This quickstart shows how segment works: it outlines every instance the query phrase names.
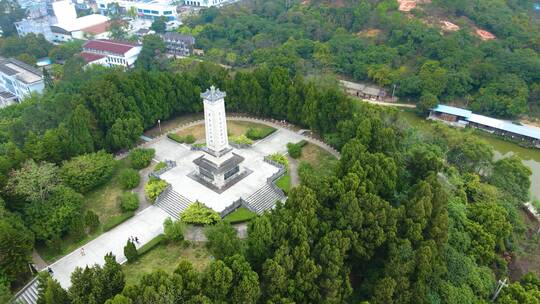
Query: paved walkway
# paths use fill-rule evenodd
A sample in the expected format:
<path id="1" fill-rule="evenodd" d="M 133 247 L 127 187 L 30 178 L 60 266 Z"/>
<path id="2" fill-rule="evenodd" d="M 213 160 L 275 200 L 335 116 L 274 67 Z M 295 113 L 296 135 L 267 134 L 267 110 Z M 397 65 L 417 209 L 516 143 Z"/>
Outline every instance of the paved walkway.
<path id="1" fill-rule="evenodd" d="M 83 246 L 84 250 L 84 256 L 80 248 L 65 256 L 51 265 L 50 266 L 54 272 L 53 277 L 57 279 L 64 288 L 68 288 L 71 284 L 70 280 L 71 274 L 77 267 L 91 266 L 95 264 L 104 264 L 104 257 L 107 253 L 112 252 L 119 263 L 124 263 L 126 259 L 123 253 L 123 249 L 130 236 L 138 237 L 140 241 L 140 246 L 148 242 L 155 237 L 163 232 L 163 222 L 169 215 L 159 207 L 151 206 L 138 213 L 133 217 L 112 230 L 101 235 Z"/>
<path id="2" fill-rule="evenodd" d="M 37 252 L 34 247 L 32 254 L 32 261 L 38 271 L 40 271 L 45 268 L 47 267 L 47 263 L 42 259 L 38 252 Z"/>
<path id="3" fill-rule="evenodd" d="M 287 155 L 289 164 L 289 172 L 291 179 L 291 186 L 294 187 L 298 186 L 300 184 L 300 180 L 298 172 L 298 160 L 291 157 L 289 156 L 291 155 Z"/>
<path id="4" fill-rule="evenodd" d="M 139 200 L 139 208 L 137 211 L 139 212 L 145 209 L 152 204 L 148 201 L 148 200 L 145 194 L 144 186 L 145 186 L 149 179 L 149 175 L 154 169 L 157 164 L 157 162 L 153 161 L 152 162 L 147 168 L 142 169 L 139 173 L 141 178 L 140 177 L 140 182 L 138 186 L 134 189 L 133 188 L 132 192 L 137 193 Z"/>
<path id="5" fill-rule="evenodd" d="M 207 241 L 207 239 L 204 233 L 204 231 L 205 227 L 197 226 L 189 226 L 186 230 L 184 235 L 184 239 L 190 241 L 203 242 Z M 240 239 L 246 239 L 247 237 L 247 223 L 239 223 L 237 224 L 233 224 L 233 227 L 237 230 L 237 234 Z"/>

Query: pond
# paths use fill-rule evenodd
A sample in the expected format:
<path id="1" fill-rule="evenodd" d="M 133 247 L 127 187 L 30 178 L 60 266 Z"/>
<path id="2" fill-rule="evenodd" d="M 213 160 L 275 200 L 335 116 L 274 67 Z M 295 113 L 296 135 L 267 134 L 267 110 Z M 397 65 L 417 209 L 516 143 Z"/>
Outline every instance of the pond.
<path id="1" fill-rule="evenodd" d="M 476 135 L 492 145 L 495 151 L 495 159 L 498 159 L 512 155 L 517 155 L 522 159 L 524 164 L 530 168 L 532 172 L 531 181 L 531 187 L 530 191 L 534 199 L 540 199 L 540 149 L 530 149 L 521 147 L 515 144 L 495 137 L 488 134 L 483 134 L 480 130 Z M 421 129 L 429 128 L 429 122 L 413 113 L 403 111 L 399 114 L 412 125 Z"/>

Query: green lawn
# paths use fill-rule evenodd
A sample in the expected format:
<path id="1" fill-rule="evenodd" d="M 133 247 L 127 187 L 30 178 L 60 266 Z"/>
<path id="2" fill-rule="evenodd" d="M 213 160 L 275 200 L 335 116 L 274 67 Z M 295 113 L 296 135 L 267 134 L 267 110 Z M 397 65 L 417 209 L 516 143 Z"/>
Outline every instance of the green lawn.
<path id="1" fill-rule="evenodd" d="M 119 206 L 118 198 L 124 191 L 121 186 L 120 181 L 120 173 L 129 167 L 128 160 L 120 160 L 116 167 L 110 182 L 102 185 L 84 195 L 84 206 L 85 210 L 91 210 L 98 215 L 100 221 L 100 225 L 94 233 L 85 237 L 81 240 L 77 240 L 70 236 L 67 236 L 62 239 L 62 243 L 60 247 L 55 247 L 51 248 L 43 245 L 37 247 L 38 252 L 45 261 L 50 263 L 72 251 L 99 236 L 102 232 L 102 225 L 112 217 L 123 214 Z"/>
<path id="2" fill-rule="evenodd" d="M 286 174 L 279 178 L 276 182 L 276 186 L 283 190 L 286 194 L 290 191 L 291 185 L 291 177 L 289 173 L 287 172 Z"/>
<path id="3" fill-rule="evenodd" d="M 127 284 L 134 284 L 138 283 L 144 274 L 151 272 L 157 269 L 161 269 L 169 273 L 172 273 L 182 258 L 189 260 L 198 271 L 204 270 L 211 260 L 210 254 L 207 251 L 203 243 L 191 243 L 193 244 L 186 248 L 179 244 L 161 244 L 142 256 L 134 263 L 127 263 L 122 266 L 123 271 L 125 275 Z"/>
<path id="4" fill-rule="evenodd" d="M 257 214 L 251 211 L 244 207 L 240 207 L 231 213 L 226 216 L 223 220 L 232 224 L 233 223 L 238 223 L 247 221 L 257 216 Z"/>
<path id="5" fill-rule="evenodd" d="M 321 175 L 328 175 L 332 173 L 337 167 L 339 163 L 336 157 L 331 154 L 327 151 L 320 147 L 311 143 L 307 143 L 302 149 L 301 155 L 298 162 L 306 162 L 310 164 L 317 173 Z"/>

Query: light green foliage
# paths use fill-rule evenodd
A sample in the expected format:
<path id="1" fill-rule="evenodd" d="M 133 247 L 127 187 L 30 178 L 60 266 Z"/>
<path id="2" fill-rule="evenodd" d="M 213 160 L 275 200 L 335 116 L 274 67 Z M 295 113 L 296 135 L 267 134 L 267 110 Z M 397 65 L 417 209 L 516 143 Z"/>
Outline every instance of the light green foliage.
<path id="1" fill-rule="evenodd" d="M 499 160 L 494 163 L 492 173 L 488 180 L 492 184 L 501 190 L 501 191 L 508 199 L 513 201 L 517 204 L 525 202 L 529 200 L 529 190 L 531 183 L 531 170 L 521 162 L 521 159 L 517 157 L 510 157 Z"/>
<path id="2" fill-rule="evenodd" d="M 210 225 L 219 222 L 221 218 L 218 213 L 207 207 L 203 204 L 197 201 L 192 204 L 187 208 L 180 214 L 181 221 L 187 224 Z"/>
<path id="3" fill-rule="evenodd" d="M 63 182 L 77 191 L 81 193 L 85 193 L 98 186 L 110 180 L 114 169 L 116 165 L 116 161 L 112 155 L 102 151 L 100 152 L 78 156 L 68 161 L 64 162 L 60 170 L 60 176 Z"/>
<path id="4" fill-rule="evenodd" d="M 282 154 L 278 153 L 276 153 L 269 155 L 268 158 L 273 161 L 274 161 L 283 165 L 287 168 L 288 168 L 288 160 L 286 156 Z"/>
<path id="5" fill-rule="evenodd" d="M 276 129 L 275 129 L 271 127 L 266 126 L 262 127 L 251 127 L 247 130 L 245 135 L 250 139 L 253 140 L 259 140 L 264 138 L 273 133 Z"/>
<path id="6" fill-rule="evenodd" d="M 240 207 L 227 215 L 222 219 L 227 222 L 232 224 L 237 223 L 249 221 L 257 216 L 257 214 L 244 207 Z"/>
<path id="7" fill-rule="evenodd" d="M 163 169 L 167 167 L 167 164 L 164 162 L 160 162 L 154 167 L 153 171 L 156 172 L 158 172 Z"/>
<path id="8" fill-rule="evenodd" d="M 226 258 L 242 252 L 242 245 L 237 235 L 236 229 L 229 223 L 225 221 L 221 221 L 216 224 L 205 229 L 205 234 L 207 238 L 207 242 L 206 245 L 209 251 L 216 259 L 220 259 L 222 260 Z"/>
<path id="9" fill-rule="evenodd" d="M 139 170 L 145 168 L 150 165 L 151 162 L 155 154 L 155 150 L 153 149 L 139 149 L 139 148 L 131 151 L 129 155 L 129 160 L 133 168 Z"/>
<path id="10" fill-rule="evenodd" d="M 179 143 L 193 144 L 196 140 L 194 136 L 191 134 L 186 135 L 184 136 L 180 136 L 174 133 L 171 133 L 167 134 L 167 137 Z"/>
<path id="11" fill-rule="evenodd" d="M 7 187 L 13 194 L 21 196 L 28 201 L 33 202 L 38 202 L 47 199 L 54 188 L 59 182 L 58 169 L 54 164 L 46 163 L 38 164 L 32 160 L 29 160 L 24 163 L 22 167 L 11 174 L 11 178 L 9 179 Z"/>
<path id="12" fill-rule="evenodd" d="M 147 197 L 153 202 L 155 201 L 161 192 L 163 192 L 168 185 L 164 180 L 154 179 L 150 179 L 148 183 L 145 186 L 145 192 Z"/>
<path id="13" fill-rule="evenodd" d="M 290 156 L 294 158 L 299 158 L 301 155 L 302 147 L 303 146 L 297 143 L 296 144 L 292 143 L 288 143 L 287 145 L 287 149 Z"/>
<path id="14" fill-rule="evenodd" d="M 124 192 L 120 198 L 120 206 L 123 212 L 136 211 L 139 207 L 139 199 L 137 194 L 136 193 L 128 192 Z"/>
<path id="15" fill-rule="evenodd" d="M 139 185 L 140 181 L 140 176 L 138 171 L 134 169 L 128 168 L 121 172 L 119 178 L 123 189 L 128 190 L 136 188 Z"/>
<path id="16" fill-rule="evenodd" d="M 182 221 L 178 220 L 174 221 L 170 218 L 167 218 L 164 222 L 163 227 L 164 225 L 164 231 L 165 239 L 170 242 L 180 242 L 184 240 L 185 225 Z"/>
<path id="17" fill-rule="evenodd" d="M 218 260 L 214 260 L 207 268 L 202 275 L 202 285 L 205 286 L 204 291 L 205 295 L 209 298 L 215 303 L 223 303 L 227 301 L 227 296 L 232 286 L 233 275 L 231 269 L 225 265 L 224 261 Z"/>
<path id="18" fill-rule="evenodd" d="M 244 135 L 243 134 L 238 136 L 233 136 L 229 137 L 229 141 L 234 144 L 241 145 L 252 145 L 254 141 Z"/>

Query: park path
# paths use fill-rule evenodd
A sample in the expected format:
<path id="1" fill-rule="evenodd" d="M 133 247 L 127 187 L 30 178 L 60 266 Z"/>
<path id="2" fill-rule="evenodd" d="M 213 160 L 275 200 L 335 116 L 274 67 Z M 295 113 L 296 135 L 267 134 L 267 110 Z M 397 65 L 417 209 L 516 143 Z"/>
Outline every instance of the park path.
<path id="1" fill-rule="evenodd" d="M 138 194 L 137 195 L 139 199 L 139 207 L 137 211 L 139 212 L 152 205 L 148 200 L 145 194 L 145 192 L 144 187 L 149 180 L 149 175 L 154 169 L 157 164 L 157 162 L 156 161 L 152 161 L 152 163 L 147 167 L 139 171 L 140 177 L 141 177 L 139 185 L 134 189 L 131 191 Z"/>
<path id="2" fill-rule="evenodd" d="M 62 287 L 67 288 L 71 285 L 70 277 L 72 272 L 78 267 L 91 266 L 95 264 L 104 265 L 104 257 L 107 253 L 112 252 L 116 256 L 116 260 L 120 263 L 124 263 L 126 259 L 123 253 L 123 249 L 127 241 L 131 237 L 137 237 L 140 241 L 137 247 L 142 246 L 163 232 L 163 221 L 170 216 L 167 213 L 158 207 L 150 206 L 135 215 L 135 216 L 109 231 L 104 233 L 95 239 L 89 242 L 65 256 L 49 266 L 53 271 L 53 277 L 58 280 Z M 82 249 L 82 248 L 84 248 L 84 255 Z"/>
<path id="3" fill-rule="evenodd" d="M 298 172 L 298 160 L 293 158 L 289 155 L 287 155 L 289 164 L 289 172 L 291 179 L 291 186 L 294 187 L 298 186 L 300 184 L 300 180 Z"/>
<path id="4" fill-rule="evenodd" d="M 292 124 L 290 124 L 285 121 L 280 121 L 273 119 L 265 119 L 242 115 L 243 114 L 232 114 L 227 115 L 227 120 L 242 121 L 246 121 L 268 125 L 277 129 L 291 131 L 303 136 L 304 139 L 308 142 L 318 146 L 332 154 L 338 159 L 341 157 L 340 152 L 316 137 L 309 135 L 310 132 L 305 132 L 308 130 L 302 130 Z M 189 127 L 204 123 L 204 119 L 199 119 L 181 125 L 164 133 L 161 135 L 153 138 L 152 140 L 141 143 L 135 148 L 144 148 L 152 145 L 166 137 L 168 133 L 175 133 Z M 125 157 L 130 153 L 129 151 L 116 154 L 116 159 L 121 159 Z"/>
<path id="5" fill-rule="evenodd" d="M 207 239 L 204 233 L 204 227 L 198 226 L 188 226 L 184 234 L 184 239 L 190 241 L 201 242 L 205 242 L 208 240 Z M 247 223 L 239 223 L 237 224 L 233 224 L 232 226 L 237 230 L 237 234 L 240 239 L 246 239 L 247 237 Z"/>
<path id="6" fill-rule="evenodd" d="M 48 264 L 45 262 L 36 250 L 35 247 L 32 252 L 32 261 L 36 269 L 36 270 L 40 271 L 47 267 Z"/>

